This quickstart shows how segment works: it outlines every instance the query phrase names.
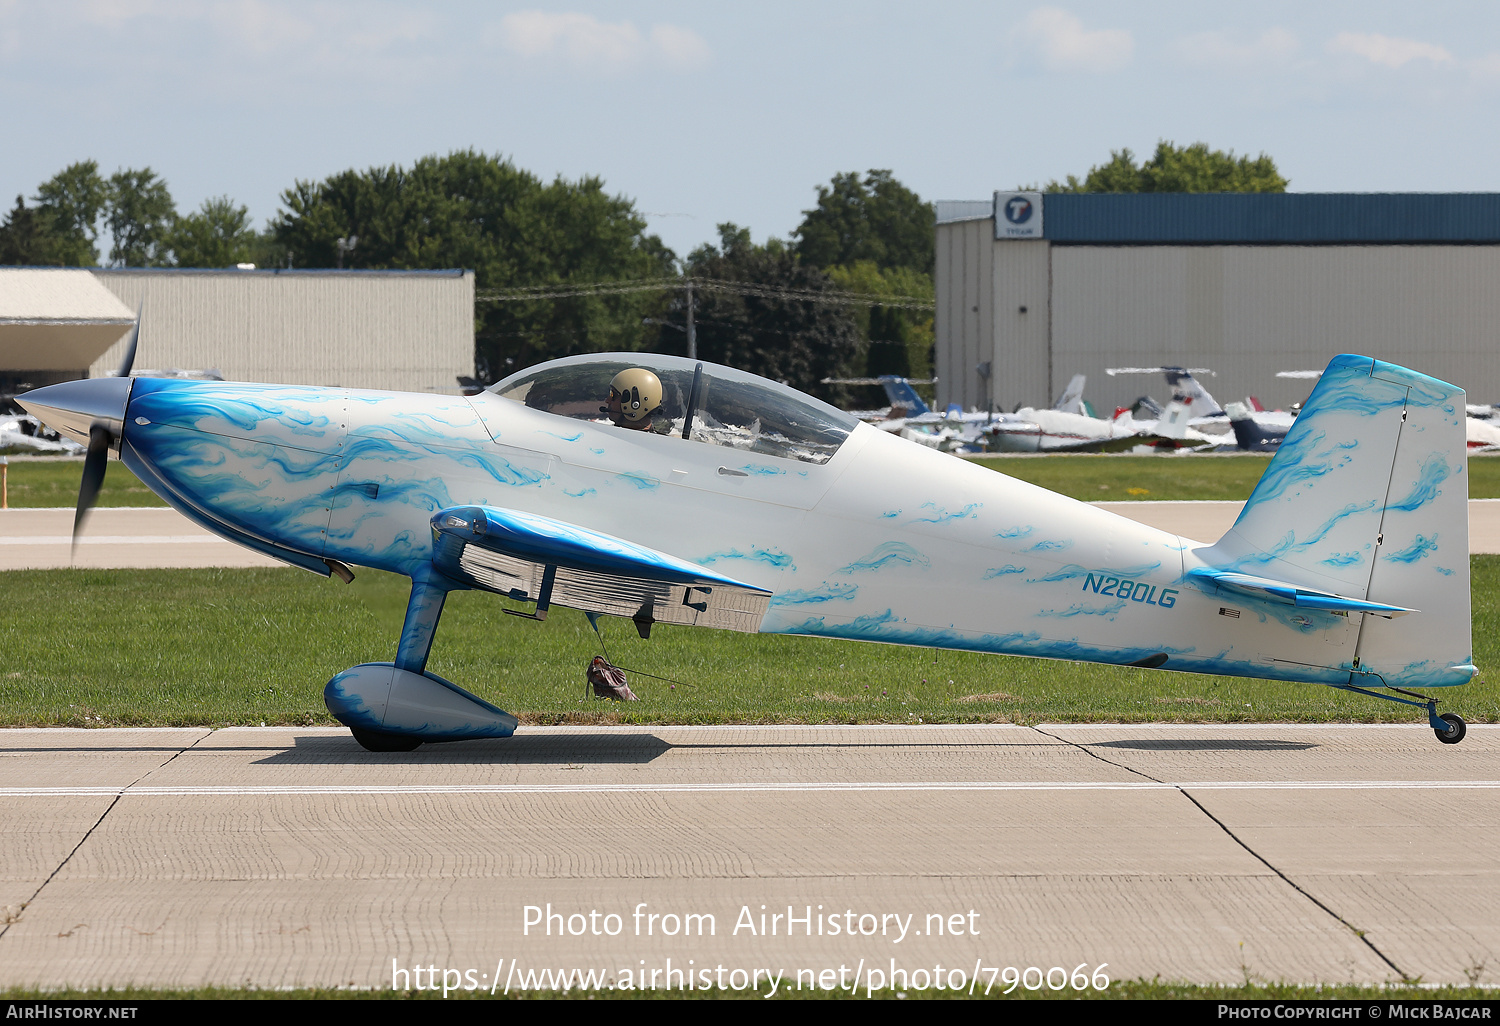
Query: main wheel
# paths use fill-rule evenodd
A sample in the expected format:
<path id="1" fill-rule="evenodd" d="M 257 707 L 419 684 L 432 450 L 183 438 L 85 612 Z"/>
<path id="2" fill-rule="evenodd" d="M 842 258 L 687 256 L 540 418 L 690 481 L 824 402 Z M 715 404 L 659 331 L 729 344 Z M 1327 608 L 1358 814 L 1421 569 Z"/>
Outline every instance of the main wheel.
<path id="1" fill-rule="evenodd" d="M 1449 725 L 1447 730 L 1434 729 L 1435 734 L 1439 741 L 1446 744 L 1457 744 L 1466 736 L 1466 725 L 1464 720 L 1458 715 L 1454 713 L 1444 713 L 1439 717 Z"/>
<path id="2" fill-rule="evenodd" d="M 413 751 L 423 743 L 420 739 L 408 736 L 365 731 L 351 728 L 351 732 L 355 740 L 368 751 L 384 753 Z"/>

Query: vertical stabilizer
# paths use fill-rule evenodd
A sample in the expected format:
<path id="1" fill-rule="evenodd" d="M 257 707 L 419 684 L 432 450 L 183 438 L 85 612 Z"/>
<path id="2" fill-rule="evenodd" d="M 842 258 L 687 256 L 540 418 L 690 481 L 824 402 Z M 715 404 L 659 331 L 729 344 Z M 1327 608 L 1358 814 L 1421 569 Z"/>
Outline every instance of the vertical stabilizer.
<path id="1" fill-rule="evenodd" d="M 1180 392 L 1186 399 L 1193 418 L 1222 415 L 1224 411 L 1214 399 L 1188 369 L 1179 367 L 1164 368 L 1166 380 L 1175 392 Z"/>
<path id="2" fill-rule="evenodd" d="M 1351 612 L 1351 627 L 1359 624 L 1354 656 L 1360 684 L 1376 673 L 1389 685 L 1432 687 L 1465 683 L 1472 675 L 1464 392 L 1456 386 L 1371 358 L 1345 355 L 1334 358 L 1280 446 L 1233 528 L 1215 545 L 1195 552 L 1210 566 L 1269 578 L 1357 599 L 1418 610 L 1397 619 Z"/>
<path id="3" fill-rule="evenodd" d="M 918 416 L 930 412 L 930 408 L 920 397 L 906 378 L 890 375 L 883 375 L 879 379 L 886 392 L 889 401 L 892 407 L 901 406 L 907 410 L 907 416 Z"/>
<path id="4" fill-rule="evenodd" d="M 1070 380 L 1067 386 L 1054 405 L 1053 409 L 1057 411 L 1082 415 L 1087 415 L 1083 398 L 1083 393 L 1086 383 L 1086 376 L 1082 374 L 1074 374 Z"/>

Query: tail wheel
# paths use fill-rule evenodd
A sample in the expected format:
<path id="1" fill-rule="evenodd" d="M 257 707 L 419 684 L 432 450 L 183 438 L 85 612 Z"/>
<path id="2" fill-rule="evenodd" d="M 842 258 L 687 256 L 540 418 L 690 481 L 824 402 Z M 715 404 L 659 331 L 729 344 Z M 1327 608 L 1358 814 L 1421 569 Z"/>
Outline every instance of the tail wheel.
<path id="1" fill-rule="evenodd" d="M 1434 728 L 1434 732 L 1439 741 L 1446 744 L 1456 744 L 1463 740 L 1466 734 L 1466 725 L 1464 720 L 1458 715 L 1454 713 L 1444 713 L 1439 718 L 1449 725 L 1445 731 Z"/>
<path id="2" fill-rule="evenodd" d="M 350 728 L 355 740 L 368 751 L 384 753 L 413 751 L 422 744 L 422 740 L 410 736 L 364 731 Z"/>

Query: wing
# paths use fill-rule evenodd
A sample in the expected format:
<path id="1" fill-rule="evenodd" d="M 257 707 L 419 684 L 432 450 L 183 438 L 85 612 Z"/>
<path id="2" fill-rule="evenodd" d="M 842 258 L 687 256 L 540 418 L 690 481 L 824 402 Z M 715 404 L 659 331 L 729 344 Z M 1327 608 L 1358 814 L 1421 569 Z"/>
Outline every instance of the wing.
<path id="1" fill-rule="evenodd" d="M 439 511 L 431 520 L 434 543 L 434 564 L 441 573 L 477 588 L 536 603 L 536 618 L 544 619 L 550 604 L 633 619 L 644 637 L 654 622 L 758 632 L 773 593 L 729 578 L 706 567 L 619 538 L 535 514 L 483 506 L 461 506 Z"/>

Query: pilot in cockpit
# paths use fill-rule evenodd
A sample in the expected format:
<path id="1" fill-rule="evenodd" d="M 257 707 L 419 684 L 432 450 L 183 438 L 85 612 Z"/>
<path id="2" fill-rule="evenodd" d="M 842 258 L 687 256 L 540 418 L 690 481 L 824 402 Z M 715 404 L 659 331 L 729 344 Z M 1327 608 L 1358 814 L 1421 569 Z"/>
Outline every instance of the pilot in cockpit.
<path id="1" fill-rule="evenodd" d="M 643 368 L 630 368 L 617 373 L 611 381 L 608 405 L 600 408 L 600 412 L 606 413 L 611 421 L 618 426 L 630 429 L 665 433 L 671 425 L 656 423 L 662 406 L 663 387 L 657 375 Z"/>

